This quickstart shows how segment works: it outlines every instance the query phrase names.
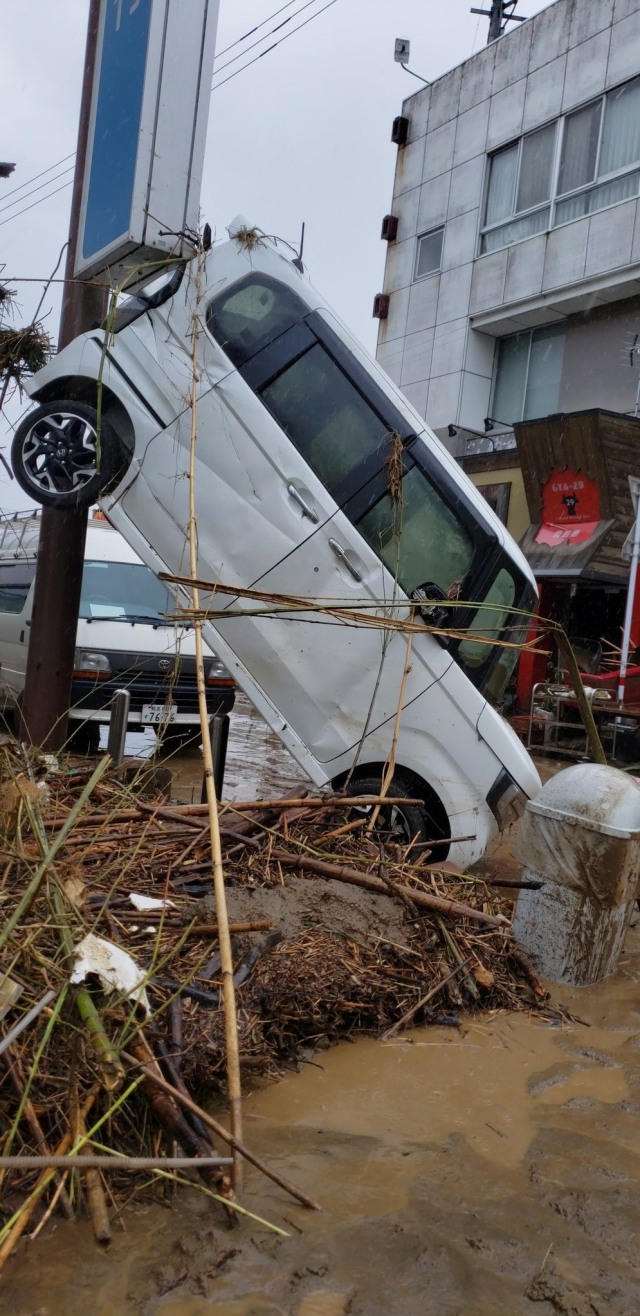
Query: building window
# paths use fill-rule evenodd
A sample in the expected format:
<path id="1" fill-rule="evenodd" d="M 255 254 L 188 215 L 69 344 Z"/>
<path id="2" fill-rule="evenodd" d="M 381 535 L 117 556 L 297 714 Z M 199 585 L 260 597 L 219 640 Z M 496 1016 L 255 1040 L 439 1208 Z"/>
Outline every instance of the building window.
<path id="1" fill-rule="evenodd" d="M 602 96 L 595 101 L 529 134 L 492 155 L 490 160 L 481 251 L 486 253 L 639 194 L 640 186 L 640 77 Z"/>
<path id="2" fill-rule="evenodd" d="M 493 419 L 507 425 L 552 414 L 558 412 L 565 338 L 565 325 L 550 325 L 503 338 L 498 342 L 493 398 L 491 410 Z"/>
<path id="3" fill-rule="evenodd" d="M 440 271 L 444 231 L 444 227 L 440 227 L 418 237 L 415 275 L 415 279 L 419 279 Z"/>
<path id="4" fill-rule="evenodd" d="M 476 487 L 503 524 L 507 525 L 512 483 L 504 481 L 499 483 L 487 484 L 478 484 Z"/>

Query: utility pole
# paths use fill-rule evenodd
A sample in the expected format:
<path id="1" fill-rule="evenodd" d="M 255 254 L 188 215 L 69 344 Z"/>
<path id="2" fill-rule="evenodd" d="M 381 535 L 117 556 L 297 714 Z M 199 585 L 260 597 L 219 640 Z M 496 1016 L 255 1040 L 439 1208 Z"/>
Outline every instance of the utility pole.
<path id="1" fill-rule="evenodd" d="M 22 714 L 22 737 L 34 744 L 53 750 L 60 749 L 65 742 L 81 588 L 88 511 L 60 511 L 44 508 L 42 515 Z M 58 345 L 60 350 L 75 337 L 105 319 L 107 288 L 74 280 L 75 255 L 78 235 L 101 0 L 90 0 L 86 49 L 67 256 Z"/>
<path id="2" fill-rule="evenodd" d="M 515 10 L 518 0 L 491 0 L 491 10 L 471 8 L 471 13 L 485 16 L 489 18 L 489 30 L 487 40 L 488 45 L 505 33 L 507 22 L 526 22 L 526 17 L 515 14 Z"/>

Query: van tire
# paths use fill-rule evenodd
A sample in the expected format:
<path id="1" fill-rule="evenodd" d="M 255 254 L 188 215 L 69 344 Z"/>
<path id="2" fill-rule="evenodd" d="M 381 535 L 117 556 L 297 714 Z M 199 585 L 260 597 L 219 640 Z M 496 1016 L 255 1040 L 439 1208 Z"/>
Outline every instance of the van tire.
<path id="1" fill-rule="evenodd" d="M 11 459 L 16 481 L 30 497 L 44 506 L 61 510 L 75 510 L 91 506 L 124 465 L 124 452 L 114 428 L 104 416 L 99 423 L 96 408 L 76 400 L 59 400 L 47 403 L 30 412 L 17 427 L 11 449 Z"/>
<path id="2" fill-rule="evenodd" d="M 448 850 L 450 839 L 443 836 L 442 825 L 432 815 L 427 805 L 381 805 L 374 832 L 381 839 L 390 840 L 405 847 L 413 842 L 412 853 L 416 858 L 423 853 L 426 845 L 442 839 L 442 845 Z M 381 778 L 376 776 L 354 775 L 346 785 L 346 795 L 351 796 L 367 795 L 378 796 L 381 789 Z M 399 775 L 394 775 L 386 793 L 390 797 L 420 798 L 420 791 L 415 784 Z M 351 820 L 372 813 L 375 806 L 362 806 L 352 811 Z M 433 862 L 442 857 L 442 849 L 439 845 L 432 848 L 434 853 Z"/>

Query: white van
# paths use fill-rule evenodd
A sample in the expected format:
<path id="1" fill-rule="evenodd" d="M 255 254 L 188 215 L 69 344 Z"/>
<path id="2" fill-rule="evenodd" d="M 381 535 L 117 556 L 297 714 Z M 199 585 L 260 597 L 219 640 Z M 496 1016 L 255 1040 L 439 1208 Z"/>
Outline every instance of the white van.
<path id="1" fill-rule="evenodd" d="M 200 730 L 195 667 L 195 645 L 192 629 L 170 621 L 176 601 L 122 537 L 101 515 L 88 522 L 70 710 L 71 724 L 83 724 L 86 742 L 96 742 L 100 725 L 109 722 L 111 698 L 117 689 L 128 688 L 130 696 L 129 730 L 152 727 L 162 734 L 163 743 L 175 748 L 193 738 Z M 0 521 L 0 706 L 10 711 L 24 686 L 39 533 L 39 513 L 17 513 Z M 209 651 L 205 663 L 209 715 L 228 712 L 233 707 L 235 683 L 219 659 Z"/>
<path id="2" fill-rule="evenodd" d="M 539 789 L 539 776 L 527 752 L 495 708 L 519 652 L 494 642 L 523 639 L 538 594 L 530 568 L 506 530 L 460 468 L 376 362 L 356 343 L 284 245 L 236 222 L 230 241 L 214 246 L 201 261 L 175 267 L 137 291 L 108 327 L 79 336 L 29 382 L 29 392 L 40 404 L 18 426 L 11 451 L 15 477 L 33 498 L 52 507 L 77 507 L 96 499 L 139 556 L 157 573 L 187 576 L 186 528 L 190 517 L 191 397 L 196 395 L 195 500 L 199 577 L 209 643 L 313 782 L 362 790 L 378 784 L 392 748 L 401 699 L 394 792 L 424 801 L 420 807 L 387 815 L 404 836 L 438 842 L 435 853 L 462 865 L 472 862 Z M 404 679 L 407 638 L 386 626 L 414 612 L 425 624 L 413 638 L 410 667 Z M 374 626 L 317 611 L 318 602 L 348 607 L 375 620 Z M 265 602 L 247 602 L 237 588 L 262 592 Z M 456 635 L 433 633 L 443 616 Z M 273 601 L 284 594 L 301 604 Z M 188 599 L 180 582 L 170 587 Z"/>

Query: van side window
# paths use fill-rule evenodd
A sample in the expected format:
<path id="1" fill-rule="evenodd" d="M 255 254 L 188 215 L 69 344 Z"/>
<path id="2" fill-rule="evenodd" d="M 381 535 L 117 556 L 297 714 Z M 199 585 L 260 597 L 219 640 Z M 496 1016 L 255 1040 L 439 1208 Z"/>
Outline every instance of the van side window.
<path id="1" fill-rule="evenodd" d="M 409 596 L 427 583 L 433 583 L 452 599 L 459 598 L 465 578 L 472 564 L 475 546 L 468 528 L 448 505 L 418 466 L 412 465 L 405 472 L 399 490 L 385 493 L 356 523 L 361 534 L 382 560 L 396 581 Z"/>
<path id="2" fill-rule="evenodd" d="M 17 562 L 0 566 L 0 612 L 18 614 L 22 612 L 30 587 L 35 575 L 35 563 Z"/>
<path id="3" fill-rule="evenodd" d="M 284 284 L 262 274 L 247 276 L 209 304 L 206 321 L 208 330 L 236 366 L 242 366 L 259 351 L 307 316 L 310 310 L 306 303 Z"/>

